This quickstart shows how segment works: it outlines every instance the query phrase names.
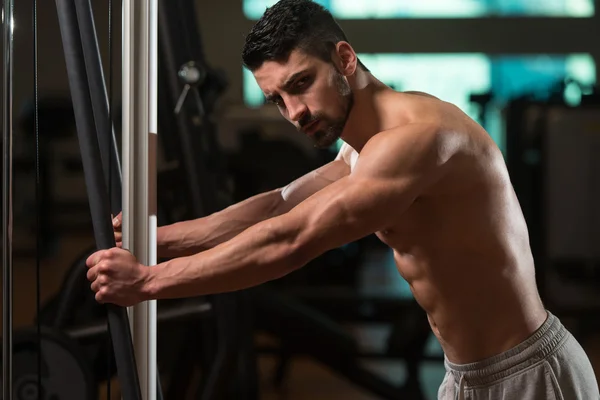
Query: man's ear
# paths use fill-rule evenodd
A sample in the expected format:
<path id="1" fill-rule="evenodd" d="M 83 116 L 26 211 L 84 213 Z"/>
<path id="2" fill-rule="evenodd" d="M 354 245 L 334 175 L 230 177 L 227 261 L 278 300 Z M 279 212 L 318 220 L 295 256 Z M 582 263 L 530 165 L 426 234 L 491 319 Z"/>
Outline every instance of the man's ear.
<path id="1" fill-rule="evenodd" d="M 354 74 L 358 65 L 358 59 L 356 54 L 354 50 L 350 44 L 344 41 L 341 41 L 336 44 L 335 52 L 336 50 L 338 68 L 344 76 L 350 76 Z"/>

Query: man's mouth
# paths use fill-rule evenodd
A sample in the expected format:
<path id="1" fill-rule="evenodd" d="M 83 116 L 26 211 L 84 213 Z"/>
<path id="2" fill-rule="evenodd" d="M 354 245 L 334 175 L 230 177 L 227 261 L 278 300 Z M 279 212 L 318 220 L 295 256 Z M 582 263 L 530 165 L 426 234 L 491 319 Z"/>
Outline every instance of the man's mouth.
<path id="1" fill-rule="evenodd" d="M 320 121 L 318 120 L 315 121 L 310 123 L 303 128 L 303 130 L 306 134 L 311 135 L 316 129 Z"/>

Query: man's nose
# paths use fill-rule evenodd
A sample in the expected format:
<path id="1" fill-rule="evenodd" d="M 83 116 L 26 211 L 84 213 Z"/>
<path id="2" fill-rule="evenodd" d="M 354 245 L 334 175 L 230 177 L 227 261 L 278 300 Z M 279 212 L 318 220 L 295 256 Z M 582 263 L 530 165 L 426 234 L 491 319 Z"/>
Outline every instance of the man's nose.
<path id="1" fill-rule="evenodd" d="M 298 122 L 306 113 L 307 109 L 306 105 L 302 102 L 294 99 L 290 101 L 288 105 L 289 117 L 292 121 Z"/>

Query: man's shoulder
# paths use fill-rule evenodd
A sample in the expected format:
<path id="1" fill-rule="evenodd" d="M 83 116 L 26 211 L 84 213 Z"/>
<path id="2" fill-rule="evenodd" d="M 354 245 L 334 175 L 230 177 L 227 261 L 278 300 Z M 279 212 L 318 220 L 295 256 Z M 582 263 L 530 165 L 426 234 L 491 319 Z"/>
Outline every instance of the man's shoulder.
<path id="1" fill-rule="evenodd" d="M 448 158 L 443 152 L 443 131 L 435 124 L 423 123 L 400 126 L 381 132 L 371 138 L 363 148 L 356 166 L 355 171 L 358 175 L 370 176 L 384 178 L 397 178 L 409 176 L 420 176 L 428 180 L 430 176 L 437 176 L 439 170 L 443 170 Z"/>
<path id="2" fill-rule="evenodd" d="M 400 93 L 416 95 L 430 98 L 438 100 L 440 100 L 439 98 L 435 96 L 428 93 L 423 92 L 419 91 L 405 91 Z"/>
<path id="3" fill-rule="evenodd" d="M 363 150 L 362 154 L 378 153 L 383 152 L 391 156 L 398 154 L 406 156 L 418 155 L 424 152 L 429 153 L 439 148 L 443 145 L 443 141 L 447 140 L 443 127 L 438 122 L 421 122 L 404 124 L 382 131 L 375 135 L 368 141 Z"/>
<path id="4" fill-rule="evenodd" d="M 462 132 L 454 132 L 436 124 L 412 124 L 408 126 L 403 126 L 380 133 L 364 148 L 357 166 L 356 171 L 367 176 L 375 176 L 387 179 L 417 179 L 423 182 L 422 191 L 439 190 L 439 184 L 450 182 L 454 178 L 465 180 L 475 172 L 470 166 L 481 162 L 481 157 L 473 153 L 473 144 L 470 137 Z"/>

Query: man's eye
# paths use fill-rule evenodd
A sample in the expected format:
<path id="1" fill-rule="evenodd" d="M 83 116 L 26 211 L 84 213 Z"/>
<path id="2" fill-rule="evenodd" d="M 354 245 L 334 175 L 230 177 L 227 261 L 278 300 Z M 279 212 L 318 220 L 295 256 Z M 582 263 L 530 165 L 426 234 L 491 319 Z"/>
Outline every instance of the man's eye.
<path id="1" fill-rule="evenodd" d="M 307 77 L 303 77 L 296 82 L 296 86 L 297 88 L 301 88 L 303 86 L 308 82 L 308 78 Z"/>
<path id="2" fill-rule="evenodd" d="M 266 99 L 266 102 L 272 104 L 276 105 L 280 107 L 283 107 L 284 105 L 283 101 L 281 97 L 271 97 Z"/>

